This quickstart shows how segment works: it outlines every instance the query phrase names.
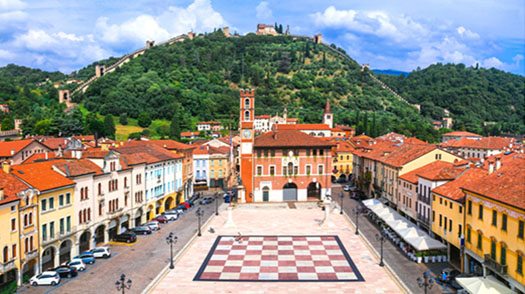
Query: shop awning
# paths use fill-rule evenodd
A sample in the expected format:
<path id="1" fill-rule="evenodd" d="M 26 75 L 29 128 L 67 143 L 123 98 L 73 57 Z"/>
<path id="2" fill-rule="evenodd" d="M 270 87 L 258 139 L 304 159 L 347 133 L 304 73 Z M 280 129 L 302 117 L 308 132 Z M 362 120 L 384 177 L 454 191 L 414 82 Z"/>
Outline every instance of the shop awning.
<path id="1" fill-rule="evenodd" d="M 488 276 L 486 278 L 480 277 L 455 278 L 456 280 L 468 293 L 473 294 L 510 294 L 514 293 L 513 291 L 500 282 L 493 276 Z"/>

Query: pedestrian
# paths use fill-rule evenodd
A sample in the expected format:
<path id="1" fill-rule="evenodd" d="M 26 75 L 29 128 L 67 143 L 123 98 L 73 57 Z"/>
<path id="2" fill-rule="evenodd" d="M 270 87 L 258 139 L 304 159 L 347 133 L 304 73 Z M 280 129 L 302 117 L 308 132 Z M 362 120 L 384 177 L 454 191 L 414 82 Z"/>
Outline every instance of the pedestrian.
<path id="1" fill-rule="evenodd" d="M 243 239 L 243 237 L 239 231 L 238 234 L 238 235 L 235 239 L 236 242 L 241 243 L 242 243 Z"/>

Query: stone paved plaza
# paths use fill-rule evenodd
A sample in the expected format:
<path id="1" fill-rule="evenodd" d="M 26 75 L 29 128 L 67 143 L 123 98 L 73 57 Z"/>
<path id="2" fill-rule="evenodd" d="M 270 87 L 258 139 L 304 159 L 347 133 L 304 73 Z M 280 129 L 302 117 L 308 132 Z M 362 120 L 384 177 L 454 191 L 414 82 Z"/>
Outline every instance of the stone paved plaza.
<path id="1" fill-rule="evenodd" d="M 223 210 L 203 230 L 203 235 L 195 240 L 176 262 L 175 269 L 167 272 L 152 289 L 152 293 L 299 293 L 403 293 L 402 289 L 398 286 L 385 269 L 378 266 L 378 261 L 357 235 L 344 217 L 335 211 L 331 214 L 329 223 L 325 226 L 319 225 L 325 213 L 313 205 L 300 205 L 295 209 L 269 204 L 264 207 L 244 205 L 233 209 L 232 213 L 235 226 L 224 226 L 229 212 Z M 297 272 L 298 264 L 294 261 L 296 268 L 288 267 L 291 256 L 301 254 L 305 249 L 313 252 L 299 264 L 309 273 L 303 273 L 304 281 L 292 281 L 300 276 Z M 247 255 L 250 261 L 245 266 L 251 270 L 257 271 L 258 275 L 249 274 L 241 275 L 243 264 L 229 255 L 242 255 L 244 261 Z M 340 261 L 332 266 L 350 266 L 344 270 L 352 274 L 339 274 L 339 280 L 337 273 L 327 274 L 321 271 L 333 272 L 328 263 L 333 259 Z M 260 249 L 256 246 L 289 246 L 294 252 L 267 247 Z M 244 237 L 241 243 L 228 236 L 236 236 L 239 231 Z M 316 247 L 323 246 L 324 241 L 328 247 L 327 251 Z M 206 272 L 207 264 L 212 261 L 211 271 Z M 261 261 L 275 259 L 274 264 L 267 262 L 263 265 Z M 215 233 L 208 232 L 211 226 Z M 250 237 L 255 244 L 249 244 Z M 308 249 L 300 246 L 313 246 Z M 266 245 L 258 244 L 267 241 Z"/>

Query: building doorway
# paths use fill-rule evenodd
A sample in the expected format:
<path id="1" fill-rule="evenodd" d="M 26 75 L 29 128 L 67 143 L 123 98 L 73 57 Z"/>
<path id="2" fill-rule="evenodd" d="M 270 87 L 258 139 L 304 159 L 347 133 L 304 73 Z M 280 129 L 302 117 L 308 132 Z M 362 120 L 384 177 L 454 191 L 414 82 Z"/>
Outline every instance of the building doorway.
<path id="1" fill-rule="evenodd" d="M 297 201 L 297 185 L 294 183 L 288 183 L 283 186 L 283 201 Z"/>
<path id="2" fill-rule="evenodd" d="M 70 260 L 71 258 L 71 249 L 73 244 L 71 240 L 66 240 L 62 242 L 59 248 L 59 264 L 62 264 Z"/>
<path id="3" fill-rule="evenodd" d="M 307 194 L 308 200 L 320 200 L 321 198 L 321 186 L 319 182 L 312 182 L 308 185 L 307 190 Z"/>
<path id="4" fill-rule="evenodd" d="M 263 194 L 263 202 L 268 202 L 269 200 L 269 189 L 266 185 L 262 190 Z"/>
<path id="5" fill-rule="evenodd" d="M 83 252 L 88 251 L 90 248 L 90 243 L 91 235 L 89 231 L 86 231 L 80 236 L 79 241 L 79 254 Z"/>

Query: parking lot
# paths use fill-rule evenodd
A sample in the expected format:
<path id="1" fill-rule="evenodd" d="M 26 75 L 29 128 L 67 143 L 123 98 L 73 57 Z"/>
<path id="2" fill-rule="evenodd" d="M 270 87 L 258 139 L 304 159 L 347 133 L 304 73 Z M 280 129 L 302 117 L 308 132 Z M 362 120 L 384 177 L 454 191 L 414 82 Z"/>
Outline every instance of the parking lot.
<path id="1" fill-rule="evenodd" d="M 77 277 L 69 279 L 63 278 L 58 286 L 42 286 L 34 287 L 28 285 L 20 289 L 18 293 L 91 293 L 95 294 L 116 292 L 115 283 L 123 272 L 132 282 L 132 287 L 125 293 L 140 293 L 161 271 L 169 263 L 170 253 L 170 248 L 165 239 L 172 231 L 178 238 L 178 242 L 173 246 L 174 256 L 178 253 L 197 231 L 198 227 L 198 218 L 195 212 L 200 206 L 203 211 L 201 219 L 201 225 L 215 212 L 215 202 L 203 205 L 197 204 L 187 210 L 178 220 L 162 225 L 160 230 L 148 235 L 137 235 L 138 242 L 130 244 L 111 243 L 107 246 L 112 250 L 112 256 L 108 259 L 99 259 L 92 265 L 88 265 L 85 271 L 79 273 Z M 219 199 L 219 206 L 224 200 Z"/>

